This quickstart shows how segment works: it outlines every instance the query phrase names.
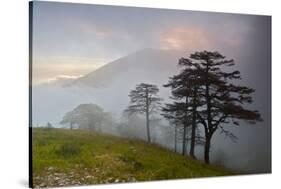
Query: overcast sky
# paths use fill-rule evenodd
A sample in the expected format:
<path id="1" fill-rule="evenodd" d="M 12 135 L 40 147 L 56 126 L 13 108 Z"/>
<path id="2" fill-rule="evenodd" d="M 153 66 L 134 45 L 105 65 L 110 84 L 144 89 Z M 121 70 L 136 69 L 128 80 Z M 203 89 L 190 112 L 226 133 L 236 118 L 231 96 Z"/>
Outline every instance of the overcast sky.
<path id="1" fill-rule="evenodd" d="M 33 17 L 33 37 L 34 84 L 59 77 L 78 77 L 87 73 L 111 61 L 128 54 L 144 48 L 169 49 L 190 50 L 201 50 L 206 49 L 224 51 L 232 56 L 236 55 L 250 47 L 250 36 L 256 36 L 259 28 L 263 27 L 264 23 L 261 24 L 266 17 L 245 15 L 201 12 L 174 10 L 122 7 L 68 3 L 38 2 L 34 1 Z"/>

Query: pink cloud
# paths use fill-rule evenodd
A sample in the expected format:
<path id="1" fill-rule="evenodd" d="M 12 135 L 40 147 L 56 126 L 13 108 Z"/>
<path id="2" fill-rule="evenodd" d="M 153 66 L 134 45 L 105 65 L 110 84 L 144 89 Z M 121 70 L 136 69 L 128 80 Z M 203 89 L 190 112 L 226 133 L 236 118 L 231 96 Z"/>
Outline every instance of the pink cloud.
<path id="1" fill-rule="evenodd" d="M 194 27 L 177 27 L 170 29 L 163 32 L 160 38 L 160 43 L 162 48 L 165 49 L 172 49 L 191 50 L 197 50 L 209 48 L 210 46 L 209 36 L 206 31 L 200 28 Z"/>

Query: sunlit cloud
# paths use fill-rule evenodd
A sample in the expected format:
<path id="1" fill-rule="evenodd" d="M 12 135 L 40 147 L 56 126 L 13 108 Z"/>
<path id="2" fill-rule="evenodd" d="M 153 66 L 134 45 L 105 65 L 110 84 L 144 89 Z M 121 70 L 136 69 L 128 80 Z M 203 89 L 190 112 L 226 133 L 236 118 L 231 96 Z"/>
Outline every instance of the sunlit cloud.
<path id="1" fill-rule="evenodd" d="M 209 36 L 206 31 L 200 28 L 194 27 L 176 27 L 169 30 L 163 32 L 160 38 L 160 42 L 162 50 L 163 49 L 177 49 L 181 50 L 194 49 L 200 49 L 204 48 L 205 49 L 209 47 L 210 47 L 210 43 Z"/>
<path id="2" fill-rule="evenodd" d="M 108 63 L 109 60 L 101 59 L 95 59 L 76 57 L 53 57 L 49 58 L 39 58 L 34 60 L 33 63 L 33 69 L 32 76 L 33 84 L 38 84 L 53 81 L 59 79 L 72 79 L 80 77 L 93 71 L 97 69 L 107 63 Z"/>
<path id="3" fill-rule="evenodd" d="M 54 78 L 50 78 L 45 82 L 47 83 L 51 83 L 61 80 L 72 80 L 77 79 L 84 76 L 82 75 L 59 75 Z"/>

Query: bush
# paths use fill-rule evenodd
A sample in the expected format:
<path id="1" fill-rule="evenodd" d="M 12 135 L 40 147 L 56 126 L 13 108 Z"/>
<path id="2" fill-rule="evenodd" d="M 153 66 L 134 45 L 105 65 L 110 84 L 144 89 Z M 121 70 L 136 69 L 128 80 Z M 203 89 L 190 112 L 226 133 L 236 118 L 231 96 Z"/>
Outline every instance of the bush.
<path id="1" fill-rule="evenodd" d="M 61 157 L 68 158 L 74 156 L 79 155 L 81 150 L 79 146 L 75 144 L 64 144 L 60 146 L 55 152 L 58 156 L 63 156 Z"/>
<path id="2" fill-rule="evenodd" d="M 48 145 L 48 141 L 45 139 L 38 139 L 36 143 L 34 144 L 37 144 L 39 146 L 44 146 Z"/>
<path id="3" fill-rule="evenodd" d="M 124 155 L 119 156 L 119 159 L 125 163 L 129 164 L 133 164 L 132 165 L 134 169 L 135 170 L 139 170 L 143 168 L 143 164 L 135 159 L 135 157 L 127 155 L 124 154 Z"/>

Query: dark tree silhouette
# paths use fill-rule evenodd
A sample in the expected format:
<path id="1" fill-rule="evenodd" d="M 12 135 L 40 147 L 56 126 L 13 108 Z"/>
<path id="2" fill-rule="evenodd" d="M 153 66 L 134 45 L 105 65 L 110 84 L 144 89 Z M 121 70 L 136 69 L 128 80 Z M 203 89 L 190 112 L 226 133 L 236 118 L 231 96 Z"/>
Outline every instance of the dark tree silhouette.
<path id="1" fill-rule="evenodd" d="M 204 104 L 203 95 L 202 96 L 203 91 L 202 86 L 202 78 L 200 74 L 200 70 L 187 68 L 182 72 L 186 75 L 186 86 L 189 90 L 189 94 L 191 111 L 191 124 L 192 122 L 191 129 L 191 137 L 190 142 L 191 140 L 190 147 L 190 151 L 189 153 L 191 157 L 195 158 L 195 145 L 198 138 L 197 137 L 197 131 L 198 131 L 197 126 L 198 123 L 197 114 L 200 110 L 198 108 Z M 179 61 L 179 65 L 181 65 L 181 58 Z M 201 138 L 199 133 L 198 133 L 199 137 L 200 138 Z"/>
<path id="2" fill-rule="evenodd" d="M 204 127 L 205 135 L 205 143 L 204 158 L 206 163 L 209 163 L 209 155 L 211 144 L 211 140 L 214 133 L 219 129 L 233 140 L 237 139 L 232 133 L 224 128 L 227 126 L 239 125 L 239 120 L 244 120 L 254 124 L 255 123 L 262 120 L 258 111 L 247 109 L 246 104 L 252 103 L 252 99 L 251 95 L 254 91 L 254 89 L 234 83 L 235 80 L 241 79 L 240 72 L 236 70 L 228 72 L 223 70 L 230 70 L 229 67 L 234 66 L 234 60 L 229 60 L 219 53 L 215 52 L 201 51 L 203 52 L 196 52 L 188 57 L 190 58 L 180 58 L 179 64 L 190 70 L 196 70 L 200 82 L 198 83 L 204 90 L 203 96 L 205 100 L 203 105 L 201 105 L 200 112 L 198 110 L 196 115 Z"/>
<path id="3" fill-rule="evenodd" d="M 166 107 L 163 108 L 163 116 L 170 120 L 172 119 L 176 120 L 180 120 L 184 126 L 183 131 L 183 146 L 182 144 L 183 149 L 182 154 L 185 155 L 186 153 L 186 144 L 188 133 L 187 134 L 188 129 L 187 128 L 191 126 L 190 151 L 189 153 L 191 157 L 195 158 L 194 150 L 196 141 L 197 114 L 197 110 L 198 106 L 204 104 L 200 101 L 202 97 L 201 93 L 202 93 L 201 84 L 202 82 L 200 78 L 200 74 L 197 74 L 198 70 L 192 69 L 182 69 L 180 73 L 170 78 L 169 82 L 163 87 L 171 87 L 173 103 L 171 104 L 166 104 Z M 179 60 L 179 65 L 181 65 L 180 62 Z"/>
<path id="4" fill-rule="evenodd" d="M 150 114 L 158 110 L 160 106 L 160 101 L 162 100 L 158 95 L 159 90 L 157 86 L 152 84 L 151 84 L 142 83 L 137 85 L 135 89 L 131 91 L 129 95 L 130 99 L 130 104 L 126 110 L 124 110 L 130 114 L 134 113 L 138 113 L 145 114 L 146 118 L 147 138 L 148 142 L 151 143 L 150 130 Z"/>

